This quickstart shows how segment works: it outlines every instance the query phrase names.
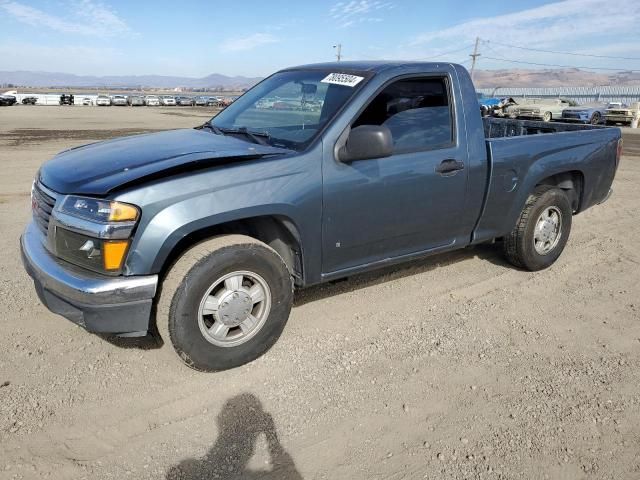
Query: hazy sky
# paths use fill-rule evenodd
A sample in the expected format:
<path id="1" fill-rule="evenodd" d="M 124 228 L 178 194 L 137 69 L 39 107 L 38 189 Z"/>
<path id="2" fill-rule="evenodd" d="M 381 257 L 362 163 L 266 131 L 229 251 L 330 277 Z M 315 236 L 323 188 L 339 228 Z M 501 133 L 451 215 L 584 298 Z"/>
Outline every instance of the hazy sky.
<path id="1" fill-rule="evenodd" d="M 285 66 L 335 59 L 333 44 L 341 43 L 344 59 L 436 59 L 468 64 L 475 36 L 482 38 L 479 68 L 537 68 L 526 63 L 508 63 L 512 61 L 573 66 L 640 70 L 640 59 L 615 59 L 524 50 L 512 46 L 599 56 L 640 57 L 640 0 L 564 0 L 560 1 L 504 0 L 397 0 L 287 1 L 275 0 L 215 1 L 35 0 L 12 1 L 0 0 L 0 70 L 36 70 L 98 75 L 156 74 L 200 77 L 214 72 L 230 75 L 262 76 Z"/>

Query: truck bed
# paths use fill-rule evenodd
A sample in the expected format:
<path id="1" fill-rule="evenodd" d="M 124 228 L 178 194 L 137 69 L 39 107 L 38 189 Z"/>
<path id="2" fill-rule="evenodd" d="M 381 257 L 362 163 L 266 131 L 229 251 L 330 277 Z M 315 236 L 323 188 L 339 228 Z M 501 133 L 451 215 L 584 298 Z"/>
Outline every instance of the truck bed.
<path id="1" fill-rule="evenodd" d="M 488 139 L 506 137 L 554 133 L 579 131 L 583 131 L 607 128 L 602 126 L 587 125 L 578 123 L 566 123 L 537 121 L 489 117 L 484 117 L 483 121 L 485 136 Z"/>
<path id="2" fill-rule="evenodd" d="M 587 125 L 493 118 L 484 118 L 483 122 L 489 169 L 489 180 L 483 211 L 473 235 L 473 243 L 499 237 L 507 233 L 513 228 L 530 192 L 548 176 L 560 174 L 571 183 L 570 188 L 579 188 L 579 198 L 575 208 L 576 213 L 602 201 L 608 196 L 617 166 L 618 151 L 621 132 L 619 128 Z"/>

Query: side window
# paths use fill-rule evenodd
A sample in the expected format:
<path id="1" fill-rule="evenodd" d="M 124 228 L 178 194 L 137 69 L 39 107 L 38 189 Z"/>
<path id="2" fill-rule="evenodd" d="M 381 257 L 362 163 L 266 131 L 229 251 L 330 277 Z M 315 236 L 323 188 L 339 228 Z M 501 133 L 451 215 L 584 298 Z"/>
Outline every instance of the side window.
<path id="1" fill-rule="evenodd" d="M 442 148 L 451 145 L 454 141 L 453 117 L 449 98 L 447 82 L 445 78 L 416 78 L 396 81 L 388 86 L 374 98 L 353 124 L 353 128 L 362 125 L 382 125 L 388 127 L 392 135 L 395 152 L 423 150 Z"/>

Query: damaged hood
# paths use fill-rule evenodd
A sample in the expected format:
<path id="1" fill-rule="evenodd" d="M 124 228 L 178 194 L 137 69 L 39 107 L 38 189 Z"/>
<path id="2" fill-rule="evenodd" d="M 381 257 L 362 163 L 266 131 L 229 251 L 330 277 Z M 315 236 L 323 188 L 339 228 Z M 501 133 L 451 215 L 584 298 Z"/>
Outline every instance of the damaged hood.
<path id="1" fill-rule="evenodd" d="M 215 135 L 208 130 L 182 129 L 162 132 L 124 137 L 77 147 L 61 152 L 42 166 L 40 172 L 40 180 L 45 186 L 58 193 L 104 195 L 123 186 L 149 178 L 156 178 L 164 174 L 169 175 L 184 171 L 238 161 L 257 159 L 269 155 L 291 153 L 290 150 L 251 143 L 231 136 Z"/>

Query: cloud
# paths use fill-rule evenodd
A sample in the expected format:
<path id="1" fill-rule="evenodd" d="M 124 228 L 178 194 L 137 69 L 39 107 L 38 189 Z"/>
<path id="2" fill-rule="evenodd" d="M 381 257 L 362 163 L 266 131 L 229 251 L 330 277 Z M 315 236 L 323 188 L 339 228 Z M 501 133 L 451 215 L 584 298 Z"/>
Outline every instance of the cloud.
<path id="1" fill-rule="evenodd" d="M 353 0 L 346 2 L 339 2 L 332 6 L 329 11 L 329 15 L 336 23 L 339 28 L 346 28 L 360 23 L 379 22 L 383 20 L 379 15 L 384 11 L 394 8 L 393 3 L 380 0 Z"/>
<path id="2" fill-rule="evenodd" d="M 268 33 L 255 33 L 244 37 L 227 39 L 220 44 L 220 50 L 227 52 L 233 52 L 249 50 L 265 45 L 279 42 L 278 38 L 272 34 Z"/>
<path id="3" fill-rule="evenodd" d="M 102 37 L 129 35 L 133 32 L 126 22 L 107 6 L 92 0 L 75 0 L 68 3 L 68 8 L 63 9 L 76 18 L 70 19 L 50 14 L 44 11 L 19 2 L 7 1 L 0 3 L 0 8 L 16 20 L 35 27 L 44 27 L 62 33 Z"/>
<path id="4" fill-rule="evenodd" d="M 497 42 L 514 43 L 527 46 L 535 42 L 536 46 L 552 45 L 564 40 L 576 41 L 581 38 L 592 38 L 614 32 L 618 35 L 637 35 L 637 20 L 640 16 L 640 3 L 635 0 L 563 0 L 557 2 L 508 14 L 470 20 L 445 29 L 421 33 L 412 39 L 409 45 L 416 46 L 445 41 L 471 42 L 478 36 L 484 39 L 493 39 Z"/>

